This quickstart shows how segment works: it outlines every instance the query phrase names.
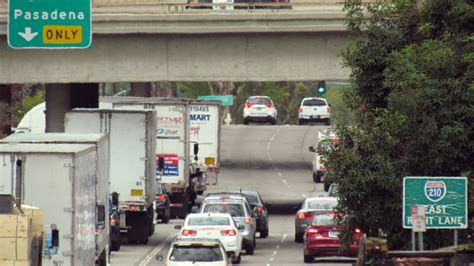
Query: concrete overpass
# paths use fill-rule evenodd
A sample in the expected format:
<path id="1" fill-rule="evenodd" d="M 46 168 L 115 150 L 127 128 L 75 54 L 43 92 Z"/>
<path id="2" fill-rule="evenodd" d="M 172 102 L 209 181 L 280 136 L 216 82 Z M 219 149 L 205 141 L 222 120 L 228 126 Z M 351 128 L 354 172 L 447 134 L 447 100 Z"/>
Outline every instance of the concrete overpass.
<path id="1" fill-rule="evenodd" d="M 164 7 L 159 5 L 137 6 L 126 6 L 106 5 L 93 7 L 93 39 L 91 48 L 80 50 L 15 50 L 8 47 L 6 39 L 7 24 L 6 5 L 0 5 L 0 84 L 19 83 L 74 83 L 176 81 L 256 81 L 345 80 L 349 79 L 349 69 L 343 69 L 338 54 L 349 36 L 345 29 L 345 14 L 339 9 L 291 10 L 287 11 L 261 10 L 226 13 L 204 12 L 193 12 L 177 7 L 178 13 L 162 12 Z"/>

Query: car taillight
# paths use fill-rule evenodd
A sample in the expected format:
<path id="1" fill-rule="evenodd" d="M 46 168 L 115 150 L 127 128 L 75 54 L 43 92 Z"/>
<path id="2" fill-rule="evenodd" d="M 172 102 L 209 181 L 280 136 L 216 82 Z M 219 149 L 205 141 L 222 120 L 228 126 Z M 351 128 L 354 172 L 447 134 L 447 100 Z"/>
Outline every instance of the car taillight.
<path id="1" fill-rule="evenodd" d="M 115 226 L 116 224 L 116 219 L 111 217 L 109 220 L 109 222 L 111 226 Z"/>
<path id="2" fill-rule="evenodd" d="M 302 220 L 312 218 L 313 216 L 309 213 L 303 212 L 299 212 L 297 216 L 298 218 L 298 219 Z"/>
<path id="3" fill-rule="evenodd" d="M 357 234 L 360 234 L 362 232 L 361 229 L 357 228 L 353 231 Z"/>
<path id="4" fill-rule="evenodd" d="M 183 229 L 181 233 L 182 236 L 194 236 L 198 233 L 197 232 L 196 230 L 188 229 Z"/>
<path id="5" fill-rule="evenodd" d="M 134 205 L 130 205 L 129 207 L 130 211 L 135 211 L 137 208 L 138 207 Z"/>
<path id="6" fill-rule="evenodd" d="M 318 229 L 311 228 L 307 230 L 307 234 L 315 234 L 319 233 Z"/>
<path id="7" fill-rule="evenodd" d="M 226 230 L 221 230 L 220 232 L 222 236 L 234 236 L 236 235 L 236 231 L 233 229 L 230 229 Z"/>
<path id="8" fill-rule="evenodd" d="M 327 113 L 330 113 L 331 111 L 331 107 L 329 105 L 327 108 Z"/>
<path id="9" fill-rule="evenodd" d="M 300 107 L 299 109 L 299 113 L 303 112 L 303 107 Z"/>
<path id="10" fill-rule="evenodd" d="M 251 108 L 252 106 L 252 104 L 248 103 L 246 105 L 245 103 L 245 108 Z"/>
<path id="11" fill-rule="evenodd" d="M 251 223 L 251 218 L 249 217 L 245 217 L 244 219 L 244 223 L 249 224 Z"/>
<path id="12" fill-rule="evenodd" d="M 270 103 L 265 105 L 269 108 L 272 108 L 274 106 Z"/>
<path id="13" fill-rule="evenodd" d="M 157 201 L 165 201 L 166 199 L 165 195 L 158 195 L 160 196 L 156 196 L 155 199 Z"/>
<path id="14" fill-rule="evenodd" d="M 263 216 L 263 207 L 258 207 L 258 214 L 259 216 Z"/>

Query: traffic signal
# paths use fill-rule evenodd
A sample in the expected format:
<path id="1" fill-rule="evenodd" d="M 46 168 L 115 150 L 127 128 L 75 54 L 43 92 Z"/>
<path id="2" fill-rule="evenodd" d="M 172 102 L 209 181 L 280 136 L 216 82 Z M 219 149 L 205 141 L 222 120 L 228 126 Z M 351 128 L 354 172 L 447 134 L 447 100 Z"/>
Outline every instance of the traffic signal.
<path id="1" fill-rule="evenodd" d="M 323 80 L 322 80 L 318 82 L 317 89 L 317 93 L 321 95 L 325 94 L 326 90 L 326 82 Z"/>

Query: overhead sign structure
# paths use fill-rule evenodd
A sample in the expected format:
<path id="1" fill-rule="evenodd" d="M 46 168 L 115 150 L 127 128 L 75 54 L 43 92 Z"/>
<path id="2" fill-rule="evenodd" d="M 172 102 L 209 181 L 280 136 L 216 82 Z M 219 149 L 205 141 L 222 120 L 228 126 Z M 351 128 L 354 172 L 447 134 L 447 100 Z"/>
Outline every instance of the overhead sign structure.
<path id="1" fill-rule="evenodd" d="M 233 95 L 206 95 L 204 96 L 198 96 L 198 100 L 216 100 L 221 102 L 221 106 L 232 106 L 233 104 Z"/>
<path id="2" fill-rule="evenodd" d="M 67 0 L 63 1 L 57 0 L 9 0 L 8 29 L 8 43 L 11 48 L 34 48 L 41 49 L 76 48 L 88 48 L 91 44 L 92 36 L 91 13 L 91 0 Z"/>
<path id="3" fill-rule="evenodd" d="M 403 187 L 403 227 L 409 229 L 413 229 L 413 222 L 411 214 L 413 205 L 422 205 L 425 209 L 426 229 L 464 229 L 468 227 L 467 206 L 467 177 L 405 177 Z"/>

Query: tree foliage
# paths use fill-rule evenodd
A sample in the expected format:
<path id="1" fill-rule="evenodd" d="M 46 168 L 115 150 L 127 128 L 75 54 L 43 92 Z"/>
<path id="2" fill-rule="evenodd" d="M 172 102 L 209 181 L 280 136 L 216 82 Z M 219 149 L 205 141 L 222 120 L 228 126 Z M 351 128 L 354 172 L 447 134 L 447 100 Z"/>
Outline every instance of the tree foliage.
<path id="1" fill-rule="evenodd" d="M 346 66 L 351 68 L 352 89 L 345 94 L 344 99 L 355 114 L 356 127 L 339 127 L 338 131 L 343 141 L 327 157 L 332 168 L 327 177 L 339 184 L 340 207 L 343 211 L 353 214 L 353 218 L 345 221 L 348 228 L 360 226 L 370 235 L 376 235 L 381 231 L 387 234 L 391 248 L 408 248 L 409 231 L 402 229 L 401 219 L 402 195 L 402 181 L 404 176 L 456 176 L 465 175 L 472 177 L 474 142 L 473 130 L 474 100 L 474 43 L 474 7 L 470 1 L 464 0 L 444 1 L 440 0 L 422 1 L 396 0 L 389 3 L 381 2 L 364 7 L 358 0 L 346 0 L 345 7 L 348 12 L 348 28 L 355 36 L 342 53 Z M 448 232 L 430 230 L 427 236 L 427 249 L 451 244 L 445 236 Z"/>

